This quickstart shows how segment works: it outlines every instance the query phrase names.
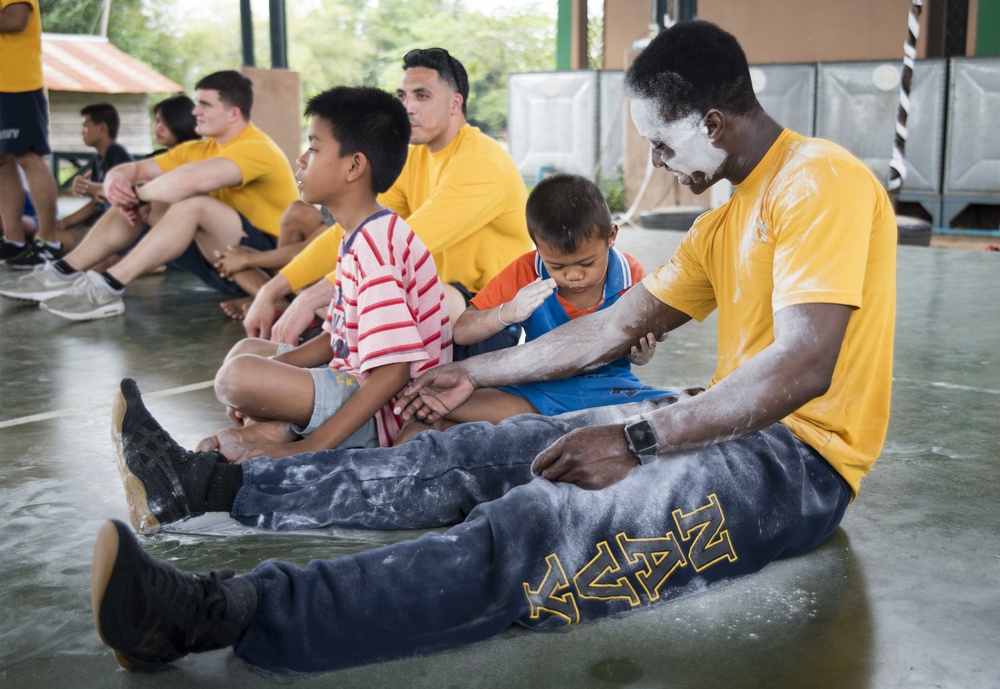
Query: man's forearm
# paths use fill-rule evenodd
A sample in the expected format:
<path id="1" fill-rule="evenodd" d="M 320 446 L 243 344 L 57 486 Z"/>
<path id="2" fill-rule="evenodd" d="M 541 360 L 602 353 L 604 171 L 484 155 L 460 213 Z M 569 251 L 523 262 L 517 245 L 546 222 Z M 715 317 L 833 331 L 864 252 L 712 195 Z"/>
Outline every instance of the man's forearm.
<path id="1" fill-rule="evenodd" d="M 799 310 L 800 314 L 788 319 L 789 313 L 776 320 L 776 340 L 704 393 L 644 415 L 654 430 L 661 455 L 725 441 L 763 429 L 779 421 L 828 390 L 851 309 L 845 306 L 829 305 L 810 305 L 806 307 L 791 307 L 782 311 Z"/>
<path id="2" fill-rule="evenodd" d="M 611 307 L 571 321 L 529 343 L 474 357 L 460 362 L 476 387 L 494 387 L 500 385 L 559 379 L 612 362 L 629 354 L 633 345 L 649 331 L 662 335 L 689 320 L 688 316 L 657 300 L 640 284 L 632 288 Z"/>

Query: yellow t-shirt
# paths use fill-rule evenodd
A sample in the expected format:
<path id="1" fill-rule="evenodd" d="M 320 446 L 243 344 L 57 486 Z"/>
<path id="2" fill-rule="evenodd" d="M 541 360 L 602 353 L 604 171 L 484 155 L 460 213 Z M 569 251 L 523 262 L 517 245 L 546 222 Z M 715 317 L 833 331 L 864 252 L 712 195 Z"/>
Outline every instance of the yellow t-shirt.
<path id="1" fill-rule="evenodd" d="M 154 158 L 164 172 L 169 172 L 185 164 L 220 157 L 233 161 L 243 174 L 241 184 L 211 192 L 211 196 L 233 208 L 245 217 L 260 231 L 278 237 L 281 216 L 289 205 L 300 197 L 296 182 L 287 158 L 271 138 L 252 123 L 248 124 L 238 135 L 224 145 L 220 145 L 214 138 L 209 138 L 183 143 Z"/>
<path id="2" fill-rule="evenodd" d="M 441 281 L 462 283 L 472 292 L 478 292 L 509 263 L 532 248 L 525 221 L 526 187 L 512 159 L 499 145 L 476 128 L 466 124 L 446 148 L 436 153 L 421 145 L 411 146 L 403 171 L 390 189 L 378 197 L 379 202 L 399 214 L 432 252 Z M 337 250 L 344 229 L 336 224 L 313 241 L 281 271 L 295 291 L 335 271 Z"/>
<path id="3" fill-rule="evenodd" d="M 642 282 L 660 300 L 700 321 L 718 307 L 718 360 L 713 385 L 773 342 L 773 313 L 786 306 L 809 303 L 836 303 L 854 307 L 829 390 L 781 421 L 798 438 L 818 451 L 845 479 L 856 496 L 860 482 L 880 453 L 887 429 L 890 401 L 895 307 L 896 221 L 886 192 L 866 166 L 837 144 L 784 131 L 755 169 L 736 189 L 729 202 L 700 216 L 671 259 Z"/>
<path id="4" fill-rule="evenodd" d="M 43 87 L 41 52 L 41 36 L 42 30 L 38 0 L 0 0 L 0 11 L 11 5 L 22 3 L 31 7 L 26 28 L 22 32 L 0 33 L 0 92 L 15 93 L 35 91 Z"/>

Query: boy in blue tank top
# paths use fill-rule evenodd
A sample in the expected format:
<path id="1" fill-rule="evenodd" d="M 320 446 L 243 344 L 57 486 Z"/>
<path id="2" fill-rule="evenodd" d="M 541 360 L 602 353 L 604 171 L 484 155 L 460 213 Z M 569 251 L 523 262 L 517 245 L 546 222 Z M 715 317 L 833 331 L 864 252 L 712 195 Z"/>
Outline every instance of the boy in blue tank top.
<path id="1" fill-rule="evenodd" d="M 526 204 L 528 232 L 537 249 L 517 258 L 482 289 L 454 325 L 453 341 L 458 344 L 474 344 L 515 323 L 523 327 L 528 342 L 572 320 L 611 306 L 621 295 L 646 275 L 637 258 L 613 248 L 617 231 L 603 195 L 594 183 L 578 175 L 558 174 L 546 178 L 533 189 Z M 458 423 L 484 421 L 495 423 L 521 413 L 538 413 L 549 416 L 582 409 L 658 398 L 677 393 L 652 387 L 641 382 L 631 370 L 631 364 L 643 365 L 652 358 L 658 337 L 651 331 L 634 346 L 630 355 L 566 379 L 533 382 L 477 390 L 467 402 L 433 425 L 427 425 L 414 418 L 403 428 L 394 444 L 402 444 L 424 429 L 443 430 Z"/>

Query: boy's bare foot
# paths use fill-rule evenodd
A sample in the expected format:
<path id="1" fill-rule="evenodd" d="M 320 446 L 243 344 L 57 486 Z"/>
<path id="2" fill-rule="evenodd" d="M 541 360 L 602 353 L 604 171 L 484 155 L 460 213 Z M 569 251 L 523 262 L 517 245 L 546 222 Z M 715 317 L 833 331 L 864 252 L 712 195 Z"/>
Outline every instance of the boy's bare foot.
<path id="1" fill-rule="evenodd" d="M 288 422 L 276 421 L 246 423 L 243 427 L 224 429 L 213 436 L 207 437 L 198 443 L 197 452 L 219 452 L 231 462 L 239 462 L 256 455 L 256 450 L 268 445 L 294 441 L 298 437 Z"/>
<path id="2" fill-rule="evenodd" d="M 235 320 L 243 320 L 254 298 L 249 296 L 220 302 L 220 308 L 231 318 Z"/>

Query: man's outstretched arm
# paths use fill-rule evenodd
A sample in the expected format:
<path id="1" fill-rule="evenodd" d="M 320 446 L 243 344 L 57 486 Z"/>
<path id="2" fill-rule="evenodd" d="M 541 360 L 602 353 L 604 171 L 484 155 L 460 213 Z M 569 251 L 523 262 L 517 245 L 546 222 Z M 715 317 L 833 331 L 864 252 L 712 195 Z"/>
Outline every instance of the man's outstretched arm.
<path id="1" fill-rule="evenodd" d="M 224 188 L 241 184 L 243 180 L 242 172 L 236 163 L 226 158 L 217 157 L 202 161 L 187 163 L 159 176 L 143 185 L 139 193 L 142 201 L 158 201 L 168 203 L 175 203 L 195 196 L 204 195 Z"/>
<path id="2" fill-rule="evenodd" d="M 786 307 L 777 312 L 774 319 L 775 341 L 706 392 L 676 404 L 663 407 L 643 416 L 651 423 L 661 455 L 720 442 L 762 429 L 778 421 L 828 390 L 852 310 L 850 306 L 836 304 L 807 304 Z M 602 488 L 624 478 L 638 463 L 625 442 L 624 424 L 583 428 L 568 434 L 538 455 L 532 466 L 533 472 L 551 480 L 571 482 L 586 488 Z"/>
<path id="3" fill-rule="evenodd" d="M 434 368 L 422 375 L 400 395 L 400 408 L 405 419 L 417 418 L 427 423 L 433 423 L 464 402 L 476 388 L 536 381 L 560 379 L 610 362 L 629 354 L 633 345 L 650 331 L 659 337 L 688 321 L 690 317 L 655 298 L 642 284 L 632 288 L 611 307 L 574 320 L 529 343 L 474 357 L 461 362 Z"/>

